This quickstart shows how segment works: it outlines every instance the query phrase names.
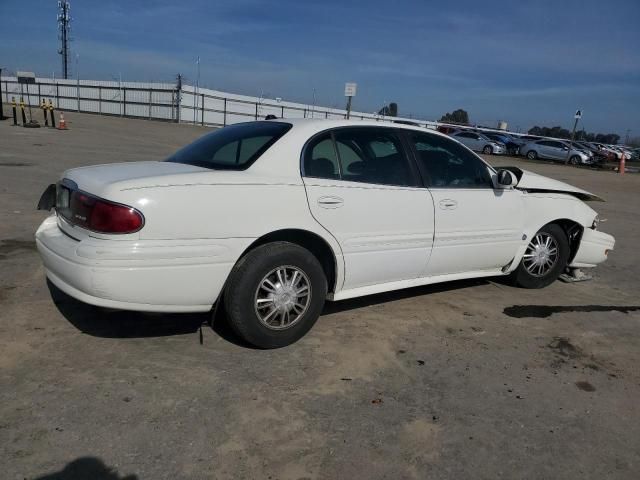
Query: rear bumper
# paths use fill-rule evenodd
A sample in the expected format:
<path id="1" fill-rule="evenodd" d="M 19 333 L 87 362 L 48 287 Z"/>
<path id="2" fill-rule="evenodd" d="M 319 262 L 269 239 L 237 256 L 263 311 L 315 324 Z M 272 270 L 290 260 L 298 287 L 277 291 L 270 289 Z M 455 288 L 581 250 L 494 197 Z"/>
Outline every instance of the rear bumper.
<path id="1" fill-rule="evenodd" d="M 577 268 L 590 268 L 594 267 L 598 264 L 604 262 L 607 258 L 608 253 L 614 249 L 615 243 L 614 237 L 606 233 L 588 228 L 584 230 L 577 253 L 569 266 Z"/>
<path id="2" fill-rule="evenodd" d="M 58 226 L 56 216 L 52 215 L 44 221 L 36 233 L 36 245 L 43 261 L 47 277 L 55 285 L 69 295 L 83 302 L 103 307 L 152 312 L 187 312 L 208 311 L 216 300 L 237 257 L 239 248 L 251 240 L 239 239 L 171 241 L 103 240 L 91 238 L 78 241 L 63 233 Z"/>

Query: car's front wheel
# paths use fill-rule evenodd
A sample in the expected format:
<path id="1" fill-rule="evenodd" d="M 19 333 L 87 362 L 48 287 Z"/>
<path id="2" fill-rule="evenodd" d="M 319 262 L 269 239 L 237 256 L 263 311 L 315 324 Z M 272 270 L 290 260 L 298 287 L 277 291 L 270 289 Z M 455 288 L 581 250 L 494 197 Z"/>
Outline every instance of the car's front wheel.
<path id="1" fill-rule="evenodd" d="M 249 343 L 260 348 L 278 348 L 294 343 L 307 333 L 318 319 L 323 307 L 327 291 L 327 282 L 322 266 L 312 253 L 298 245 L 287 242 L 272 242 L 258 247 L 246 254 L 236 265 L 230 275 L 225 287 L 224 300 L 228 321 L 236 333 Z"/>
<path id="2" fill-rule="evenodd" d="M 576 155 L 570 156 L 569 163 L 573 165 L 578 165 L 580 162 L 580 157 Z"/>
<path id="3" fill-rule="evenodd" d="M 536 151 L 532 150 L 528 152 L 526 156 L 527 158 L 532 160 L 537 159 L 538 156 Z"/>
<path id="4" fill-rule="evenodd" d="M 558 224 L 548 224 L 539 230 L 533 237 L 527 247 L 519 266 L 511 275 L 516 285 L 525 288 L 543 288 L 556 280 L 566 267 L 570 251 L 568 239 L 564 231 Z"/>
<path id="5" fill-rule="evenodd" d="M 489 155 L 493 153 L 493 149 L 490 145 L 486 145 L 483 149 L 483 153 Z"/>

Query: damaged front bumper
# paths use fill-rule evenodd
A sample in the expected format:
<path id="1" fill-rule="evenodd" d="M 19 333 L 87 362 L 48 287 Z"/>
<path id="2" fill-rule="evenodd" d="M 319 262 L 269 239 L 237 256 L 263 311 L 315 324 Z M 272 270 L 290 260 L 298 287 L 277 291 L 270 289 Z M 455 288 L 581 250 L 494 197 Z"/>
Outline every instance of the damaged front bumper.
<path id="1" fill-rule="evenodd" d="M 614 249 L 615 243 L 614 237 L 606 233 L 591 229 L 585 229 L 581 237 L 579 248 L 569 266 L 571 268 L 592 268 L 606 260 L 609 253 Z"/>

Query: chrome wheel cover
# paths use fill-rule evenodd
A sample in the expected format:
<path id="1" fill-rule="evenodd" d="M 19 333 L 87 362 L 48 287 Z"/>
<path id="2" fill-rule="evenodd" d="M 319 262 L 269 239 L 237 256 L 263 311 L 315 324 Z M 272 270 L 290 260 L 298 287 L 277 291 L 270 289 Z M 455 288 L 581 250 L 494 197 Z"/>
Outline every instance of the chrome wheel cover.
<path id="1" fill-rule="evenodd" d="M 544 232 L 538 232 L 528 245 L 523 258 L 523 264 L 528 273 L 536 277 L 542 277 L 551 271 L 557 263 L 559 256 L 559 248 L 557 242 L 553 236 Z"/>
<path id="2" fill-rule="evenodd" d="M 260 281 L 254 296 L 254 308 L 259 321 L 266 327 L 273 330 L 282 330 L 292 327 L 304 316 L 310 304 L 312 292 L 310 281 L 306 274 L 298 268 L 293 266 L 281 266 L 272 270 Z"/>

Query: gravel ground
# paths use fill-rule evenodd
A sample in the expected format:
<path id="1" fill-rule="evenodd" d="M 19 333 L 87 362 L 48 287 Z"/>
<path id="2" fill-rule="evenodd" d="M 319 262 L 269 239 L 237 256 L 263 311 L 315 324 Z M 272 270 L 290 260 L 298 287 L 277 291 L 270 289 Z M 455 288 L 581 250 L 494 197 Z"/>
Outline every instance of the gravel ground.
<path id="1" fill-rule="evenodd" d="M 42 190 L 68 167 L 109 162 L 159 159 L 208 130 L 193 126 L 67 113 L 71 130 L 27 129 L 0 122 L 0 463 L 3 479 L 234 478 L 276 479 L 379 478 L 570 479 L 637 478 L 640 467 L 640 301 L 639 297 L 640 177 L 501 157 L 487 159 L 497 165 L 514 164 L 585 188 L 609 200 L 593 205 L 604 218 L 600 228 L 616 236 L 618 243 L 608 262 L 596 270 L 593 281 L 576 284 L 556 283 L 541 291 L 515 289 L 502 279 L 455 282 L 329 304 L 311 333 L 292 347 L 264 352 L 244 346 L 222 323 L 199 330 L 207 315 L 151 315 L 103 310 L 81 304 L 47 284 L 32 236 L 45 214 L 34 209 Z"/>

